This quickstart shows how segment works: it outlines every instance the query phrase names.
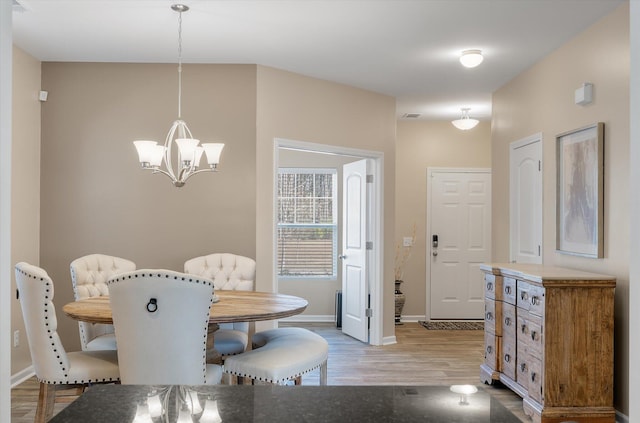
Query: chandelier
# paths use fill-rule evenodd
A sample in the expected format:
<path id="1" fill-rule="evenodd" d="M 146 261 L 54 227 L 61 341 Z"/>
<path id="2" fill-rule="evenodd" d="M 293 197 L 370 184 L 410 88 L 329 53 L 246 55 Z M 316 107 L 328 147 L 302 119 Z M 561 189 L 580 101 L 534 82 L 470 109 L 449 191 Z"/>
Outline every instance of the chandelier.
<path id="1" fill-rule="evenodd" d="M 137 140 L 133 142 L 136 148 L 142 169 L 165 175 L 170 178 L 175 187 L 181 187 L 185 185 L 186 180 L 197 173 L 217 171 L 220 155 L 224 146 L 224 143 L 205 143 L 198 145 L 200 141 L 194 138 L 186 123 L 181 116 L 182 78 L 182 13 L 189 10 L 188 6 L 181 4 L 174 4 L 170 8 L 178 13 L 178 118 L 173 123 L 166 138 L 164 145 L 158 145 L 157 141 Z M 208 168 L 198 169 L 199 161 L 205 152 Z M 177 147 L 177 152 L 172 149 L 174 141 Z"/>

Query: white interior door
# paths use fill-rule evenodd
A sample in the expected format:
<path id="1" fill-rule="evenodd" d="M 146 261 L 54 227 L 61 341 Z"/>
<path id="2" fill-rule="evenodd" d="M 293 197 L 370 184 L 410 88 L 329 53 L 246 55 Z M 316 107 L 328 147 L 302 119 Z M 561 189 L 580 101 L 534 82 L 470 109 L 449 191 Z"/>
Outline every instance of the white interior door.
<path id="1" fill-rule="evenodd" d="M 542 264 L 542 137 L 541 133 L 510 144 L 510 258 L 512 262 Z"/>
<path id="2" fill-rule="evenodd" d="M 364 342 L 368 342 L 368 318 L 366 314 L 368 306 L 367 259 L 366 243 L 367 239 L 367 160 L 361 160 L 343 166 L 343 219 L 342 252 L 341 258 L 342 266 L 342 332 Z"/>
<path id="3" fill-rule="evenodd" d="M 428 169 L 428 205 L 427 224 L 430 248 L 427 249 L 430 278 L 429 319 L 482 319 L 484 311 L 483 275 L 479 268 L 480 264 L 489 262 L 491 258 L 491 174 L 489 169 L 454 169 L 450 170 Z"/>

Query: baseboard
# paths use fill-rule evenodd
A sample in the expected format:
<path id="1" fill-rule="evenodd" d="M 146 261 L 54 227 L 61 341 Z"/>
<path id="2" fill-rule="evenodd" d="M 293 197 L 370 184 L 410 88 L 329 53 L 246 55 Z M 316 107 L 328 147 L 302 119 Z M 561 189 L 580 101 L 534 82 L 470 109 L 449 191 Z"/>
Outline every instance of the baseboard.
<path id="1" fill-rule="evenodd" d="M 382 342 L 382 344 L 383 346 L 395 344 L 397 343 L 397 340 L 395 336 L 390 336 L 388 337 L 383 337 Z"/>
<path id="2" fill-rule="evenodd" d="M 424 321 L 426 320 L 424 315 L 402 315 L 401 318 L 401 322 L 413 322 Z"/>
<path id="3" fill-rule="evenodd" d="M 32 365 L 28 367 L 11 376 L 11 389 L 28 379 L 34 376 L 35 375 L 35 371 L 33 366 Z"/>
<path id="4" fill-rule="evenodd" d="M 629 423 L 629 417 L 620 412 L 616 410 L 616 423 Z"/>
<path id="5" fill-rule="evenodd" d="M 280 321 L 286 322 L 321 323 L 335 323 L 335 315 L 307 315 L 301 314 L 303 315 L 297 315 L 281 319 Z"/>

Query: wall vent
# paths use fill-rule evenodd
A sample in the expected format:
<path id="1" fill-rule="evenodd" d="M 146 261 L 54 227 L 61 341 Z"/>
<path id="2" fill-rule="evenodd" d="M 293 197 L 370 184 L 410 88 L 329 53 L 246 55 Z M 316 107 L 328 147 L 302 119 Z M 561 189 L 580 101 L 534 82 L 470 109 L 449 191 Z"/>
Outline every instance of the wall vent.
<path id="1" fill-rule="evenodd" d="M 419 113 L 406 113 L 401 117 L 408 119 L 413 119 L 418 118 L 422 115 Z"/>

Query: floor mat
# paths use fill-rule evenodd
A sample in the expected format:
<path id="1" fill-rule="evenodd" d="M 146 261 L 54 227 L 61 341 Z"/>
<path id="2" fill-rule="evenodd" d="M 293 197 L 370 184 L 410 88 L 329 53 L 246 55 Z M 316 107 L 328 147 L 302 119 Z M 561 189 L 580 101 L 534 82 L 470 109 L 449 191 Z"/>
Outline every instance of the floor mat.
<path id="1" fill-rule="evenodd" d="M 484 322 L 482 321 L 419 321 L 419 325 L 420 324 L 427 329 L 432 330 L 484 330 Z"/>

